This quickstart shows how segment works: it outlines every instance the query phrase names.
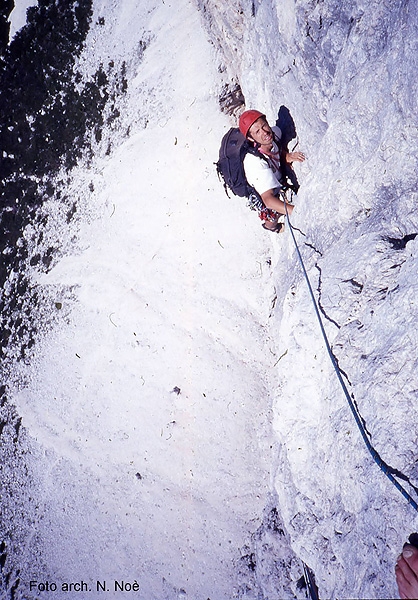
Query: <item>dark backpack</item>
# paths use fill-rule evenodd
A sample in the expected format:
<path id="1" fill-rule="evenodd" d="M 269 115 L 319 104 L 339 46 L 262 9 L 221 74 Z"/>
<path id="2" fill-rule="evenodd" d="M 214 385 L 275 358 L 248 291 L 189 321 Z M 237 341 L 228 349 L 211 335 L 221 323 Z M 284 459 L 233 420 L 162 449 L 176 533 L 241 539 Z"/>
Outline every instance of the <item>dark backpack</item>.
<path id="1" fill-rule="evenodd" d="M 248 198 L 250 207 L 254 209 L 259 209 L 265 207 L 259 195 L 252 186 L 250 186 L 246 178 L 243 163 L 245 155 L 249 152 L 263 158 L 263 156 L 243 135 L 238 128 L 231 128 L 222 139 L 219 155 L 219 159 L 216 165 L 219 178 L 223 181 L 225 192 L 229 197 L 228 189 L 235 195 Z"/>

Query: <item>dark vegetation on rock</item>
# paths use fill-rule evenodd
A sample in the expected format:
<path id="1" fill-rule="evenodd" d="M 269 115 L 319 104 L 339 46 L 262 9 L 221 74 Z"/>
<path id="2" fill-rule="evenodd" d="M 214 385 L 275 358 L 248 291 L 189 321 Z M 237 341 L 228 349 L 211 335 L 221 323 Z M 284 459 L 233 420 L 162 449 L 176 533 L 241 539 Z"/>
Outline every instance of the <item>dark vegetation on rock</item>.
<path id="1" fill-rule="evenodd" d="M 27 241 L 22 238 L 23 229 L 29 222 L 33 222 L 44 198 L 54 191 L 48 181 L 63 163 L 69 168 L 75 164 L 83 144 L 83 139 L 90 117 L 83 114 L 83 92 L 77 95 L 73 73 L 74 61 L 81 51 L 89 26 L 91 15 L 91 0 L 75 3 L 41 0 L 38 6 L 28 10 L 28 24 L 19 31 L 2 56 L 0 73 L 0 149 L 2 156 L 0 171 L 0 208 L 1 246 L 0 281 L 3 291 L 0 301 L 2 323 L 0 345 L 1 356 L 11 339 L 12 332 L 19 333 L 25 341 L 21 348 L 22 356 L 33 343 L 33 334 L 22 330 L 30 328 L 30 314 L 38 302 L 37 293 L 30 294 L 24 266 L 28 256 Z M 48 265 L 48 257 L 43 258 Z"/>
<path id="2" fill-rule="evenodd" d="M 40 0 L 38 6 L 28 9 L 27 25 L 18 32 L 3 54 L 0 67 L 0 149 L 2 156 L 0 167 L 0 225 L 2 233 L 0 248 L 2 259 L 0 266 L 0 282 L 3 288 L 0 304 L 2 319 L 0 343 L 0 355 L 4 356 L 5 348 L 12 343 L 16 346 L 16 313 L 26 312 L 25 303 L 30 299 L 28 314 L 40 305 L 37 292 L 30 292 L 24 265 L 28 264 L 46 270 L 51 266 L 56 248 L 48 247 L 32 256 L 27 244 L 37 244 L 46 222 L 37 222 L 40 208 L 45 200 L 54 196 L 62 200 L 63 208 L 71 219 L 77 207 L 68 208 L 68 200 L 62 190 L 63 184 L 55 179 L 56 175 L 72 169 L 83 155 L 92 155 L 92 144 L 100 142 L 105 124 L 104 110 L 108 102 L 115 102 L 115 95 L 124 93 L 127 87 L 123 67 L 119 77 L 117 89 L 113 89 L 115 64 L 111 62 L 105 69 L 102 64 L 90 80 L 86 80 L 75 70 L 75 63 L 82 50 L 91 19 L 92 7 L 91 0 L 77 2 Z M 28 332 L 20 337 L 22 358 L 33 343 L 33 335 Z M 35 238 L 29 241 L 21 236 L 27 223 L 35 224 L 37 231 Z M 26 317 L 18 330 L 23 334 L 22 327 L 31 328 L 30 319 Z M 119 113 L 114 106 L 109 119 L 116 119 Z M 11 270 L 16 275 L 10 280 Z"/>
<path id="3" fill-rule="evenodd" d="M 15 5 L 13 0 L 2 0 L 0 7 L 0 56 L 4 52 L 8 43 L 9 39 L 10 26 L 9 17 Z"/>

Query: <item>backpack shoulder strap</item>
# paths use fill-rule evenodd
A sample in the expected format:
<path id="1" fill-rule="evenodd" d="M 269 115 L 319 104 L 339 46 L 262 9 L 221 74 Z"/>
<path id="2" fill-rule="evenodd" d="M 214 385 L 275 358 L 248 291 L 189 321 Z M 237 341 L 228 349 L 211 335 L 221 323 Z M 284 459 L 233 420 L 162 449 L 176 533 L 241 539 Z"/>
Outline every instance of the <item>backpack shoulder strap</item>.
<path id="1" fill-rule="evenodd" d="M 245 154 L 249 153 L 257 157 L 262 159 L 268 163 L 268 159 L 267 158 L 263 153 L 259 151 L 258 147 L 254 145 L 247 141 L 247 145 L 244 156 L 243 157 L 244 159 Z"/>

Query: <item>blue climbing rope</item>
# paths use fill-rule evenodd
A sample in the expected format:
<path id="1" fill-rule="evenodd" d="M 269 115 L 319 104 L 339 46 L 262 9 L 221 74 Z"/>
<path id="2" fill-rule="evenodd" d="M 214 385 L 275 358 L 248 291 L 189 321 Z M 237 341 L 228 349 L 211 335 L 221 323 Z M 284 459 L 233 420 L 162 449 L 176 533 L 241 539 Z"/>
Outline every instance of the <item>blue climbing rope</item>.
<path id="1" fill-rule="evenodd" d="M 370 441 L 352 398 L 343 379 L 339 366 L 331 348 L 323 323 L 320 313 L 317 301 L 314 295 L 299 247 L 294 233 L 294 229 L 290 221 L 287 205 L 288 203 L 284 192 L 282 195 L 285 207 L 287 220 L 302 270 L 308 286 L 309 291 L 315 310 L 328 353 L 339 381 L 364 442 L 372 457 L 382 471 L 400 492 L 412 507 L 418 512 L 418 504 L 411 496 L 405 488 L 398 482 L 393 473 L 394 469 L 384 462 L 372 445 Z"/>
<path id="2" fill-rule="evenodd" d="M 319 600 L 319 595 L 318 589 L 315 582 L 315 579 L 312 572 L 305 562 L 302 561 L 304 572 L 304 577 L 306 584 L 311 600 Z"/>

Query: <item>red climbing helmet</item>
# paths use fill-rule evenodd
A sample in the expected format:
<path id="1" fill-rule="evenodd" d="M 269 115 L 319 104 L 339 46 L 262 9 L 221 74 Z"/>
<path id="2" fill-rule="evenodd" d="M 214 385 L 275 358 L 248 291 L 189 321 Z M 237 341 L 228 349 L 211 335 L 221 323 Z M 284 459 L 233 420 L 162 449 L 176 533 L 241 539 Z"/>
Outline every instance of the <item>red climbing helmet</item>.
<path id="1" fill-rule="evenodd" d="M 256 110 L 247 110 L 240 115 L 239 122 L 239 128 L 242 134 L 246 137 L 250 128 L 258 118 L 262 117 L 265 118 L 264 114 Z"/>

